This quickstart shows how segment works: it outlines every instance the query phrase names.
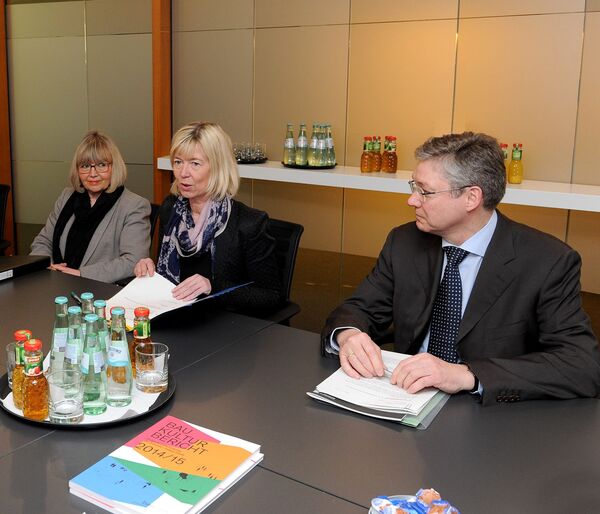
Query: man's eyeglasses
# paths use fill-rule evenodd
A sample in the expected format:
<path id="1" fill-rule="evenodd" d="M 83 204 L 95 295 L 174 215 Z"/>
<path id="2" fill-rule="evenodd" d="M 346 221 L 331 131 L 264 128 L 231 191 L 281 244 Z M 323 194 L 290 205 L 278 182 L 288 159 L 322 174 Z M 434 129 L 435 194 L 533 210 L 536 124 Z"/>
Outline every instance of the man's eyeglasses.
<path id="1" fill-rule="evenodd" d="M 460 187 L 437 191 L 427 191 L 422 188 L 416 184 L 414 180 L 410 180 L 408 183 L 412 193 L 417 193 L 421 196 L 422 200 L 425 200 L 427 196 L 434 195 L 440 193 L 450 192 L 465 189 L 463 188 L 471 187 L 470 185 L 462 186 Z"/>
<path id="2" fill-rule="evenodd" d="M 79 171 L 84 174 L 90 173 L 93 167 L 97 173 L 106 173 L 112 163 L 100 162 L 95 164 L 82 164 L 78 166 Z"/>

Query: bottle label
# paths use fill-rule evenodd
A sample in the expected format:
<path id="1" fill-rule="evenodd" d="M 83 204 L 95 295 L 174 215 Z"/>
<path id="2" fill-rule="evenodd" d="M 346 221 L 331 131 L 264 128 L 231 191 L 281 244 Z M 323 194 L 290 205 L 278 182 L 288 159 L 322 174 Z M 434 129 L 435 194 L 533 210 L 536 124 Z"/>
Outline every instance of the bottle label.
<path id="1" fill-rule="evenodd" d="M 89 370 L 89 354 L 85 353 L 84 353 L 81 358 L 80 367 L 82 373 L 86 375 L 88 374 Z"/>
<path id="2" fill-rule="evenodd" d="M 91 361 L 94 366 L 94 374 L 100 373 L 103 369 L 104 365 L 104 357 L 103 352 L 93 352 L 91 357 Z M 87 375 L 89 373 L 90 357 L 90 353 L 83 353 L 81 360 L 80 366 L 82 373 Z"/>
<path id="3" fill-rule="evenodd" d="M 299 138 L 298 136 L 297 147 L 300 148 L 304 148 L 308 147 L 308 141 L 306 137 L 304 136 L 300 136 Z"/>
<path id="4" fill-rule="evenodd" d="M 80 351 L 79 353 L 80 345 L 80 341 L 76 339 L 72 339 L 67 343 L 65 351 L 65 356 L 68 362 L 72 364 L 77 364 L 80 358 Z"/>
<path id="5" fill-rule="evenodd" d="M 67 341 L 68 331 L 64 329 L 55 329 L 53 336 L 53 348 L 58 350 L 62 350 L 65 348 Z"/>
<path id="6" fill-rule="evenodd" d="M 149 321 L 140 321 L 135 325 L 133 333 L 134 337 L 139 338 L 146 338 L 150 337 L 150 325 Z"/>
<path id="7" fill-rule="evenodd" d="M 108 348 L 108 366 L 126 366 L 129 362 L 129 353 L 126 341 L 112 341 L 110 346 Z"/>
<path id="8" fill-rule="evenodd" d="M 104 352 L 100 351 L 97 351 L 93 353 L 93 361 L 96 372 L 97 373 L 103 370 L 105 365 L 105 363 Z"/>
<path id="9" fill-rule="evenodd" d="M 319 140 L 318 141 L 318 149 L 323 150 L 326 148 L 326 143 L 325 139 L 321 139 Z"/>
<path id="10" fill-rule="evenodd" d="M 24 371 L 27 376 L 36 376 L 41 374 L 43 370 L 42 369 L 42 356 L 41 352 L 35 355 L 29 356 L 25 356 L 24 365 Z"/>
<path id="11" fill-rule="evenodd" d="M 521 150 L 517 149 L 514 149 L 512 153 L 512 159 L 515 160 L 521 160 L 522 156 L 522 154 Z"/>
<path id="12" fill-rule="evenodd" d="M 333 148 L 333 138 L 329 137 L 327 138 L 326 139 L 326 147 L 329 149 Z"/>
<path id="13" fill-rule="evenodd" d="M 294 147 L 294 139 L 292 138 L 286 138 L 284 142 L 284 148 L 289 149 L 293 149 Z"/>
<path id="14" fill-rule="evenodd" d="M 318 141 L 317 138 L 312 138 L 310 142 L 310 148 L 315 149 L 316 149 L 318 145 Z"/>

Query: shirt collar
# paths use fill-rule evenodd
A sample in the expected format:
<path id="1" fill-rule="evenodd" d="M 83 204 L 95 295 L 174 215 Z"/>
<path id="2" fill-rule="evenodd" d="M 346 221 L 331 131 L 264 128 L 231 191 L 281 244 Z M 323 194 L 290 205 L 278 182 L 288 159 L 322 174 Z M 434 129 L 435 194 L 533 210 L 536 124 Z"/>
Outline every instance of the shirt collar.
<path id="1" fill-rule="evenodd" d="M 467 251 L 472 254 L 483 257 L 491 240 L 497 225 L 498 216 L 495 210 L 494 210 L 486 225 L 468 239 L 462 244 L 459 247 Z M 444 239 L 442 239 L 442 247 L 447 246 L 454 246 Z"/>

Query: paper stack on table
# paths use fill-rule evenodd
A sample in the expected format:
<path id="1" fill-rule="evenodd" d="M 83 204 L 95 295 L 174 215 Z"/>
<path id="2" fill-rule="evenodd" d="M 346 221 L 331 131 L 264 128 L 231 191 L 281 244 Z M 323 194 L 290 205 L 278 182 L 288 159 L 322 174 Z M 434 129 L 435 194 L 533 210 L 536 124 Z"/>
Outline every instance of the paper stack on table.
<path id="1" fill-rule="evenodd" d="M 340 368 L 318 385 L 314 391 L 307 394 L 314 399 L 365 415 L 399 422 L 424 429 L 442 407 L 449 395 L 436 389 L 431 388 L 412 394 L 397 386 L 391 384 L 389 376 L 356 379 L 349 376 Z M 385 369 L 393 370 L 401 360 L 409 357 L 409 355 L 386 351 L 381 351 Z"/>

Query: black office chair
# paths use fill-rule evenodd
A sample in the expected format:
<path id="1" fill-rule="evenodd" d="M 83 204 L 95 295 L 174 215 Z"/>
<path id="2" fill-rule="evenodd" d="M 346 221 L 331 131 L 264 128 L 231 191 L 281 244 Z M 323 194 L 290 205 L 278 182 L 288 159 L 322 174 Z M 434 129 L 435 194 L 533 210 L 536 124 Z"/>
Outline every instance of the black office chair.
<path id="1" fill-rule="evenodd" d="M 10 185 L 0 184 L 0 255 L 4 255 L 5 251 L 10 245 L 10 241 L 4 239 L 4 231 L 6 219 L 6 215 L 8 203 L 8 197 L 10 190 Z"/>
<path id="2" fill-rule="evenodd" d="M 278 311 L 265 318 L 283 325 L 289 325 L 289 320 L 300 311 L 299 305 L 289 300 L 297 253 L 300 239 L 304 229 L 302 225 L 286 221 L 270 218 L 268 224 L 268 232 L 276 241 L 275 251 L 279 267 L 282 284 L 286 299 L 285 303 Z"/>

